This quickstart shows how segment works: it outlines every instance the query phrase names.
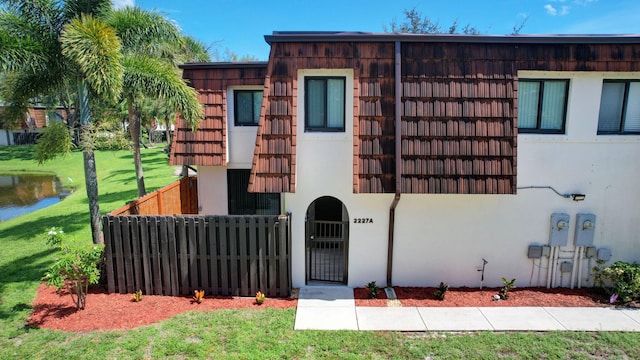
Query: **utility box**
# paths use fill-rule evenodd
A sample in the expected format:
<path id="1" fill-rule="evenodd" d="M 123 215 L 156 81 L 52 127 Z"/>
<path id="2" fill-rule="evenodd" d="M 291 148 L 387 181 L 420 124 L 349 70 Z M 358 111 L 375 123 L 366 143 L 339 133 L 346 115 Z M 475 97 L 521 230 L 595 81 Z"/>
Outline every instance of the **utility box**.
<path id="1" fill-rule="evenodd" d="M 572 272 L 573 268 L 573 263 L 567 261 L 560 263 L 560 270 L 563 274 L 564 273 Z"/>
<path id="2" fill-rule="evenodd" d="M 595 227 L 596 216 L 593 214 L 577 214 L 576 218 L 575 239 L 575 246 L 593 246 L 594 241 Z"/>
<path id="3" fill-rule="evenodd" d="M 612 253 L 611 255 L 611 250 L 606 248 L 601 248 L 597 250 L 597 260 L 608 261 L 611 259 Z"/>
<path id="4" fill-rule="evenodd" d="M 551 217 L 549 244 L 551 246 L 567 246 L 568 242 L 569 227 L 570 215 L 563 213 L 553 213 Z"/>
<path id="5" fill-rule="evenodd" d="M 528 250 L 527 257 L 530 259 L 538 259 L 542 257 L 542 246 L 538 245 L 529 245 Z"/>
<path id="6" fill-rule="evenodd" d="M 591 259 L 596 257 L 597 253 L 597 251 L 595 247 L 586 247 L 585 250 L 585 258 Z"/>

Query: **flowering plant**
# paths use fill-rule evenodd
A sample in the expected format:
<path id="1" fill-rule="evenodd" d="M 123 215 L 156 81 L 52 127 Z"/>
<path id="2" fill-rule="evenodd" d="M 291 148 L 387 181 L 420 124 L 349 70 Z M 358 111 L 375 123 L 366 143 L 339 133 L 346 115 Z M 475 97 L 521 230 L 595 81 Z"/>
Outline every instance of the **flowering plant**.
<path id="1" fill-rule="evenodd" d="M 46 236 L 46 244 L 50 246 L 58 246 L 62 243 L 63 237 L 64 232 L 63 232 L 62 228 L 51 227 L 47 233 Z"/>
<path id="2" fill-rule="evenodd" d="M 203 301 L 205 292 L 204 290 L 194 290 L 194 294 L 193 301 L 199 304 Z"/>
<path id="3" fill-rule="evenodd" d="M 53 286 L 58 290 L 67 289 L 77 309 L 81 310 L 85 308 L 87 294 L 89 285 L 98 283 L 100 275 L 98 265 L 102 260 L 102 246 L 92 244 L 88 244 L 77 241 L 70 241 L 64 238 L 64 233 L 61 229 L 53 227 L 46 234 L 47 240 L 47 244 L 57 248 L 58 252 L 56 259 L 49 267 L 43 278 L 46 282 L 47 286 Z"/>
<path id="4" fill-rule="evenodd" d="M 260 291 L 259 290 L 256 294 L 256 303 L 259 305 L 263 304 L 267 296 Z"/>
<path id="5" fill-rule="evenodd" d="M 143 301 L 142 300 L 142 292 L 143 291 L 139 290 L 132 294 L 132 301 L 137 302 Z"/>

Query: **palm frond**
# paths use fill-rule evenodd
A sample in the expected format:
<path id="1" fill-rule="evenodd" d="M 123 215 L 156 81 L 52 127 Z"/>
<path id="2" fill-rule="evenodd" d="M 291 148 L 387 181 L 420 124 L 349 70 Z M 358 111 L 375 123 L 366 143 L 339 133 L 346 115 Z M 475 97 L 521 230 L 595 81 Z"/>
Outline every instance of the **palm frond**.
<path id="1" fill-rule="evenodd" d="M 122 90 L 122 81 L 123 69 L 120 62 L 122 57 L 120 41 L 114 30 L 104 22 L 90 15 L 83 15 L 64 26 L 61 38 L 63 55 L 68 59 L 78 65 L 91 88 L 98 94 L 114 100 Z"/>
<path id="2" fill-rule="evenodd" d="M 69 21 L 82 15 L 91 15 L 100 18 L 106 16 L 112 9 L 112 0 L 65 0 L 64 15 L 68 22 Z"/>
<path id="3" fill-rule="evenodd" d="M 204 115 L 203 108 L 197 98 L 197 93 L 193 88 L 189 87 L 181 77 L 179 71 L 174 67 L 160 60 L 147 57 L 139 54 L 125 56 L 123 63 L 125 68 L 124 85 L 125 92 L 129 94 L 127 96 L 135 97 L 137 93 L 142 92 L 150 96 L 156 97 L 166 101 L 169 106 L 181 113 L 183 117 L 191 127 L 195 129 Z"/>
<path id="4" fill-rule="evenodd" d="M 154 10 L 144 10 L 138 7 L 127 7 L 110 12 L 106 18 L 106 22 L 115 29 L 122 42 L 123 47 L 125 51 L 138 52 L 145 48 L 152 48 L 159 43 L 177 43 L 181 44 L 183 41 L 180 28 L 173 22 Z"/>
<path id="5" fill-rule="evenodd" d="M 45 71 L 47 64 L 59 56 L 60 52 L 58 40 L 58 31 L 53 27 L 49 27 L 47 23 L 58 21 L 53 13 L 53 18 L 45 19 L 32 14 L 25 16 L 16 8 L 9 7 L 0 10 L 0 67 L 6 71 L 30 70 L 35 71 Z"/>

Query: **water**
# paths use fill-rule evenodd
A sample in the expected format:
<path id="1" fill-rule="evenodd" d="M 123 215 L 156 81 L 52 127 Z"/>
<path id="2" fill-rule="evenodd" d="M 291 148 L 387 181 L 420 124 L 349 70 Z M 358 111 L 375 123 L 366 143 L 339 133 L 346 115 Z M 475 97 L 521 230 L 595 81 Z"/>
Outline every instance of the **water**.
<path id="1" fill-rule="evenodd" d="M 61 195 L 64 191 L 58 178 L 53 174 L 0 174 L 0 221 L 5 221 L 52 205 L 61 201 Z"/>

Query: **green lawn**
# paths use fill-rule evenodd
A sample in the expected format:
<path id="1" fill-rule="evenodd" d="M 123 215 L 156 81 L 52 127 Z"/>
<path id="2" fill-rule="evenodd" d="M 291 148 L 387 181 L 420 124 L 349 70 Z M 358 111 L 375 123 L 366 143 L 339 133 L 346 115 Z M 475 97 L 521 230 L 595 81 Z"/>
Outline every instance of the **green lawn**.
<path id="1" fill-rule="evenodd" d="M 0 170 L 14 172 L 32 172 L 51 171 L 57 173 L 65 185 L 76 187 L 76 191 L 61 203 L 0 224 L 0 359 L 26 358 L 33 359 L 70 359 L 219 358 L 273 359 L 308 358 L 426 359 L 493 359 L 497 358 L 554 359 L 640 359 L 640 333 L 587 333 L 565 332 L 535 333 L 498 333 L 484 332 L 459 334 L 337 331 L 292 331 L 296 310 L 233 310 L 185 313 L 157 324 L 128 331 L 99 331 L 72 333 L 24 327 L 40 278 L 53 257 L 51 252 L 44 244 L 43 232 L 52 226 L 63 227 L 68 236 L 90 242 L 88 211 L 83 179 L 82 154 L 78 153 L 40 166 L 31 159 L 32 147 L 0 147 Z M 101 212 L 106 213 L 135 198 L 137 194 L 131 154 L 127 152 L 96 152 L 99 183 Z M 166 156 L 158 149 L 143 150 L 143 161 L 148 191 L 175 181 L 172 168 L 167 165 Z"/>

